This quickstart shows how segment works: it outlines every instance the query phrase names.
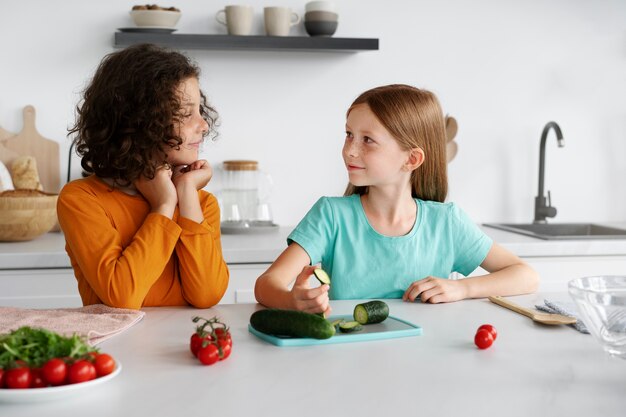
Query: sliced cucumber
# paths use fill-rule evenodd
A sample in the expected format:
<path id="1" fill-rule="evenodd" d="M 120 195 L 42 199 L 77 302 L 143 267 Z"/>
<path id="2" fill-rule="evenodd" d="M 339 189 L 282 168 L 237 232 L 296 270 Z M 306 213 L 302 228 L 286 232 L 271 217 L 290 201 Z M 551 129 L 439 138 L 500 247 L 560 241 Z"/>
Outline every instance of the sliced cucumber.
<path id="1" fill-rule="evenodd" d="M 335 333 L 335 327 L 327 320 L 319 315 L 307 313 L 299 311 L 276 309 L 267 309 L 254 312 L 250 318 L 250 323 L 253 328 L 264 333 L 273 335 L 322 339 L 326 339 L 332 337 Z"/>
<path id="2" fill-rule="evenodd" d="M 389 306 L 384 302 L 379 300 L 375 300 L 360 304 L 355 307 L 353 315 L 355 320 L 361 324 L 373 324 L 383 322 L 389 315 Z"/>
<path id="3" fill-rule="evenodd" d="M 348 322 L 343 322 L 339 324 L 339 330 L 343 333 L 350 333 L 359 331 L 363 329 L 362 325 L 359 322 L 355 321 L 350 321 Z"/>
<path id="4" fill-rule="evenodd" d="M 333 326 L 337 331 L 340 330 L 340 325 L 343 323 L 345 323 L 345 319 L 337 319 L 331 322 L 331 323 Z"/>
<path id="5" fill-rule="evenodd" d="M 330 285 L 331 284 L 331 280 L 329 276 L 323 269 L 319 268 L 318 268 L 313 271 L 313 272 L 315 276 L 322 285 L 326 284 Z"/>

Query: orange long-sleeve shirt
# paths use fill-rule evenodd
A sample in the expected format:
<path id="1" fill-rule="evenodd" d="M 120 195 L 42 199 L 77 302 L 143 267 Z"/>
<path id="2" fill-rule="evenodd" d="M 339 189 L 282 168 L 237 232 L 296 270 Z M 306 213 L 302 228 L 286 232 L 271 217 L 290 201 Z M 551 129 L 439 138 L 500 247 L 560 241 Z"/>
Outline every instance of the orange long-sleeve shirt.
<path id="1" fill-rule="evenodd" d="M 229 272 L 222 255 L 219 222 L 219 207 L 214 196 L 202 190 L 198 192 L 205 220 L 200 224 L 180 216 L 177 208 L 172 219 L 150 211 L 149 203 L 140 195 L 130 195 L 109 186 L 97 177 L 93 175 L 87 178 L 72 181 L 63 188 L 58 198 L 57 211 L 59 223 L 65 235 L 67 251 L 78 282 L 78 288 L 84 305 L 102 303 L 113 307 L 138 309 L 142 307 L 188 305 L 200 308 L 208 308 L 218 303 L 228 286 Z"/>

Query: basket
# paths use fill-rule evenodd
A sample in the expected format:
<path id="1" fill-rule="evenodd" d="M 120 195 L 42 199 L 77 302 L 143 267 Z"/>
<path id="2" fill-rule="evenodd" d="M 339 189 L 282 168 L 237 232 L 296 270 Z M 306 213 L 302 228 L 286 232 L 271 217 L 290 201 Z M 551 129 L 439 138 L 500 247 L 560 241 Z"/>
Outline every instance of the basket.
<path id="1" fill-rule="evenodd" d="M 45 193 L 37 190 L 11 190 L 0 193 L 0 241 L 24 241 L 31 240 L 51 230 L 57 222 L 56 207 L 58 195 Z"/>

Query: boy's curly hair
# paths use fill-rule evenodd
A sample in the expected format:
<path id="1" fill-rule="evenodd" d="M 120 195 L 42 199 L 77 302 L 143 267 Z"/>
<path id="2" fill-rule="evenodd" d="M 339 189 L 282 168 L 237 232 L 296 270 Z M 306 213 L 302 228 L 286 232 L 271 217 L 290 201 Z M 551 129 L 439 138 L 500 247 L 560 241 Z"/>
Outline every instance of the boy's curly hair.
<path id="1" fill-rule="evenodd" d="M 119 185 L 128 186 L 142 175 L 153 179 L 156 169 L 166 163 L 166 148 L 180 148 L 182 141 L 174 127 L 176 122 L 182 120 L 183 115 L 177 89 L 180 83 L 191 77 L 199 77 L 200 70 L 184 55 L 149 44 L 141 44 L 107 55 L 99 65 L 90 84 L 84 92 L 83 100 L 77 107 L 77 118 L 68 135 L 77 134 L 73 140 L 78 154 L 82 157 L 81 163 L 83 170 L 101 177 L 110 178 Z M 207 102 L 205 95 L 201 92 L 200 113 L 210 126 L 205 136 L 216 137 L 215 126 L 218 114 Z"/>

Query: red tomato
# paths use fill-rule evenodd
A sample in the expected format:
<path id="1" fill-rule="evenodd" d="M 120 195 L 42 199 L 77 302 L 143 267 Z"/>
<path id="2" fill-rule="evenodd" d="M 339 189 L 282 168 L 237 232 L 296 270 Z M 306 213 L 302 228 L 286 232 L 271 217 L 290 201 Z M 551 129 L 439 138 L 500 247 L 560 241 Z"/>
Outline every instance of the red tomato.
<path id="1" fill-rule="evenodd" d="M 232 339 L 231 335 L 229 331 L 223 328 L 218 328 L 216 329 L 215 330 L 216 336 L 218 337 L 218 341 L 221 340 L 227 341 L 230 346 L 232 347 Z"/>
<path id="2" fill-rule="evenodd" d="M 31 369 L 31 374 L 32 376 L 30 388 L 42 388 L 47 386 L 48 384 L 44 378 L 43 373 L 41 369 Z"/>
<path id="3" fill-rule="evenodd" d="M 3 368 L 0 368 L 0 389 L 4 387 L 4 372 Z"/>
<path id="4" fill-rule="evenodd" d="M 217 337 L 220 338 L 230 337 L 230 334 L 226 328 L 218 327 L 220 328 L 216 328 L 214 331 Z"/>
<path id="5" fill-rule="evenodd" d="M 220 339 L 218 342 L 221 351 L 220 354 L 219 360 L 223 360 L 229 357 L 232 349 L 231 345 L 228 341 Z"/>
<path id="6" fill-rule="evenodd" d="M 197 332 L 193 334 L 192 335 L 190 339 L 190 349 L 193 355 L 197 357 L 198 351 L 198 350 L 204 346 L 202 346 L 204 341 L 211 341 L 214 339 L 209 335 L 207 335 L 203 337 L 198 334 Z"/>
<path id="7" fill-rule="evenodd" d="M 70 384 L 79 383 L 85 382 L 96 378 L 96 370 L 94 365 L 90 362 L 86 360 L 82 359 L 72 364 L 69 369 L 68 376 L 68 380 Z"/>
<path id="8" fill-rule="evenodd" d="M 58 385 L 62 385 L 66 381 L 67 373 L 68 368 L 66 364 L 62 359 L 58 358 L 53 358 L 48 361 L 43 365 L 42 370 L 44 379 L 50 384 L 54 386 Z"/>
<path id="9" fill-rule="evenodd" d="M 203 365 L 211 365 L 219 360 L 219 355 L 218 348 L 215 344 L 211 343 L 199 349 L 197 357 Z"/>
<path id="10" fill-rule="evenodd" d="M 190 338 L 190 350 L 193 355 L 197 357 L 197 353 L 200 347 L 201 343 L 201 338 L 199 334 L 197 333 L 193 333 Z"/>
<path id="11" fill-rule="evenodd" d="M 489 331 L 485 329 L 481 329 L 479 330 L 478 330 L 475 336 L 474 341 L 476 345 L 479 349 L 486 349 L 490 347 L 493 343 L 494 340 L 493 337 Z"/>
<path id="12" fill-rule="evenodd" d="M 30 369 L 26 367 L 20 367 L 7 370 L 4 376 L 5 383 L 7 388 L 15 389 L 19 389 L 30 388 L 32 380 L 32 375 Z"/>
<path id="13" fill-rule="evenodd" d="M 477 331 L 483 329 L 487 330 L 492 336 L 494 341 L 496 340 L 497 336 L 497 332 L 494 326 L 489 324 L 482 324 L 477 330 Z"/>
<path id="14" fill-rule="evenodd" d="M 97 377 L 100 377 L 111 374 L 115 368 L 115 361 L 110 355 L 106 354 L 99 354 L 96 358 L 94 363 Z"/>

